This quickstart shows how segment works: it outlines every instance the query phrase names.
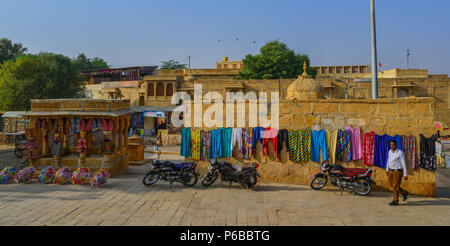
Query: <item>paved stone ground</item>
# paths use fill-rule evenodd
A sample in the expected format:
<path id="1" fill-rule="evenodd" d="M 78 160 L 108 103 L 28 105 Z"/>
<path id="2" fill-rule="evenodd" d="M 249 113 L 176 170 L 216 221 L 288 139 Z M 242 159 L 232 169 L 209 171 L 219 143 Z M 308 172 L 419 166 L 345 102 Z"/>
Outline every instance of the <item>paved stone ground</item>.
<path id="1" fill-rule="evenodd" d="M 145 172 L 149 169 L 149 165 L 129 167 L 128 173 L 109 180 L 107 187 L 98 189 L 87 186 L 71 185 L 62 186 L 33 184 L 25 185 L 0 185 L 0 225 L 195 225 L 357 225 L 450 225 L 450 198 L 431 198 L 412 196 L 399 207 L 391 207 L 387 205 L 392 198 L 390 193 L 373 192 L 369 197 L 360 197 L 346 191 L 341 197 L 337 190 L 312 191 L 309 187 L 289 185 L 260 184 L 253 190 L 244 190 L 237 185 L 221 187 L 220 182 L 209 188 L 204 188 L 199 184 L 193 188 L 187 188 L 177 184 L 173 190 L 169 190 L 169 184 L 161 182 L 151 187 L 144 186 L 141 181 Z M 177 159 L 180 157 L 164 155 L 166 159 Z"/>
<path id="2" fill-rule="evenodd" d="M 12 145 L 0 145 L 0 169 L 3 169 L 4 167 L 11 166 L 19 166 L 22 160 L 22 159 L 17 158 L 14 153 L 14 151 L 15 147 Z"/>
<path id="3" fill-rule="evenodd" d="M 436 171 L 436 184 L 437 188 L 436 189 L 436 193 L 438 197 L 443 197 L 450 198 L 450 169 L 446 168 L 438 168 Z"/>

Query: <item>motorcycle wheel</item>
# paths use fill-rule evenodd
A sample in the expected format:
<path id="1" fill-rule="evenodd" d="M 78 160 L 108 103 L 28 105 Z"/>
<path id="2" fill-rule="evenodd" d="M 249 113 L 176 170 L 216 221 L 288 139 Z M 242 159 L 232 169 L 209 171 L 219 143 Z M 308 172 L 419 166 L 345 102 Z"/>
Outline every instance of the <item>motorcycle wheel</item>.
<path id="1" fill-rule="evenodd" d="M 151 186 L 152 185 L 158 181 L 159 177 L 158 173 L 149 173 L 144 177 L 143 182 L 143 184 L 147 186 Z"/>
<path id="2" fill-rule="evenodd" d="M 247 189 L 251 189 L 255 187 L 257 182 L 257 178 L 256 174 L 251 174 L 249 178 L 250 180 L 251 181 L 246 184 L 247 185 Z"/>
<path id="3" fill-rule="evenodd" d="M 201 184 L 205 187 L 211 186 L 217 179 L 218 177 L 218 173 L 216 172 L 213 174 L 212 174 L 208 172 L 202 179 L 201 182 Z"/>
<path id="4" fill-rule="evenodd" d="M 321 176 L 317 176 L 312 179 L 310 183 L 310 187 L 314 190 L 319 190 L 323 188 L 327 183 L 328 177 L 325 175 Z"/>
<path id="5" fill-rule="evenodd" d="M 372 185 L 371 182 L 365 179 L 358 179 L 355 181 L 356 185 L 353 185 L 352 189 L 355 194 L 362 196 L 366 196 L 370 193 L 372 189 Z"/>
<path id="6" fill-rule="evenodd" d="M 188 175 L 189 175 L 189 180 L 187 182 L 183 182 L 183 185 L 188 187 L 192 187 L 193 186 L 197 183 L 198 179 L 197 175 L 193 172 L 189 172 L 185 174 Z"/>

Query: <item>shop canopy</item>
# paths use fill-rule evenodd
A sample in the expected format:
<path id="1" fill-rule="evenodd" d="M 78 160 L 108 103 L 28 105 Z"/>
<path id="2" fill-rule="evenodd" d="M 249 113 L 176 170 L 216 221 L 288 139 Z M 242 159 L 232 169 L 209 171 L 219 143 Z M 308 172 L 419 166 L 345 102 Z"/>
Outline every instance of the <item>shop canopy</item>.
<path id="1" fill-rule="evenodd" d="M 0 117 L 5 118 L 23 118 L 23 116 L 28 112 L 26 111 L 10 111 L 6 112 Z"/>
<path id="2" fill-rule="evenodd" d="M 121 110 L 119 111 L 108 112 L 102 111 L 34 111 L 28 112 L 23 115 L 27 116 L 88 116 L 119 117 L 128 114 L 133 113 L 133 111 L 129 110 Z"/>
<path id="3" fill-rule="evenodd" d="M 142 112 L 173 112 L 178 106 L 144 106 L 140 107 L 132 107 L 131 109 L 132 111 L 141 113 Z"/>

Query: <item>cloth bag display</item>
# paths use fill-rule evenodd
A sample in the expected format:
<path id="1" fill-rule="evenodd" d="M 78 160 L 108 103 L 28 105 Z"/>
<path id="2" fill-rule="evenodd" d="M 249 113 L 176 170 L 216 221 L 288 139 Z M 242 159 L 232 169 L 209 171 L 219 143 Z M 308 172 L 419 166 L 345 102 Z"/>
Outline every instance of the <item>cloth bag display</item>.
<path id="1" fill-rule="evenodd" d="M 103 169 L 100 169 L 93 174 L 90 182 L 91 186 L 97 187 L 101 187 L 107 183 L 107 180 L 109 177 L 110 176 L 107 170 Z"/>
<path id="2" fill-rule="evenodd" d="M 14 183 L 17 175 L 17 168 L 15 167 L 5 167 L 0 173 L 0 184 L 7 184 Z"/>
<path id="3" fill-rule="evenodd" d="M 48 166 L 50 167 L 45 167 L 45 168 L 41 170 L 38 180 L 38 183 L 46 184 L 50 184 L 53 183 L 53 179 L 54 179 L 55 172 L 53 168 L 54 167 Z"/>
<path id="4" fill-rule="evenodd" d="M 78 184 L 82 185 L 89 184 L 91 173 L 89 169 L 87 168 L 79 168 L 75 170 L 72 175 L 72 183 L 74 184 Z"/>
<path id="5" fill-rule="evenodd" d="M 60 184 L 62 185 L 69 184 L 71 183 L 72 173 L 69 168 L 63 168 L 65 167 L 61 168 L 56 172 L 54 182 L 56 184 Z"/>
<path id="6" fill-rule="evenodd" d="M 21 170 L 18 171 L 16 178 L 16 183 L 21 184 L 25 184 L 29 182 L 33 177 L 35 172 L 35 169 L 32 167 L 26 167 Z"/>

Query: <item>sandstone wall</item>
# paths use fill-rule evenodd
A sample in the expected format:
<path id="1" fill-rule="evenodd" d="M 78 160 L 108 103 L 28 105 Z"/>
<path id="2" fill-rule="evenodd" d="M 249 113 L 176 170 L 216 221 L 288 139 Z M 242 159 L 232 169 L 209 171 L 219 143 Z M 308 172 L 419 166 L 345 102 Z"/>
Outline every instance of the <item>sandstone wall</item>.
<path id="1" fill-rule="evenodd" d="M 330 100 L 298 101 L 280 100 L 280 129 L 299 129 L 316 126 L 326 130 L 343 129 L 349 125 L 360 126 L 363 132 L 374 130 L 377 134 L 402 135 L 414 135 L 419 143 L 419 134 L 423 134 L 428 137 L 437 132 L 433 127 L 434 119 L 434 98 L 410 98 L 408 99 L 395 99 L 363 100 L 354 99 L 350 100 L 334 99 Z M 261 182 L 269 182 L 307 185 L 313 175 L 319 171 L 319 163 L 294 163 L 286 159 L 286 150 L 283 149 L 281 160 L 275 158 L 271 150 L 269 156 L 262 156 L 258 154 L 254 160 L 262 163 L 260 170 L 262 177 Z M 414 194 L 430 196 L 436 196 L 436 173 L 421 169 L 413 170 L 409 169 L 410 179 L 402 184 L 403 188 Z M 388 190 L 386 173 L 384 169 L 374 167 L 374 179 L 377 184 L 375 190 Z M 347 167 L 363 166 L 361 161 L 340 163 Z M 205 171 L 209 163 L 199 162 L 199 172 Z M 243 161 L 235 153 L 234 157 L 228 160 L 235 163 Z M 246 105 L 246 121 L 248 124 L 248 105 Z M 202 106 L 204 110 L 210 106 Z M 417 153 L 420 145 L 417 145 Z M 269 145 L 270 150 L 273 147 Z"/>

